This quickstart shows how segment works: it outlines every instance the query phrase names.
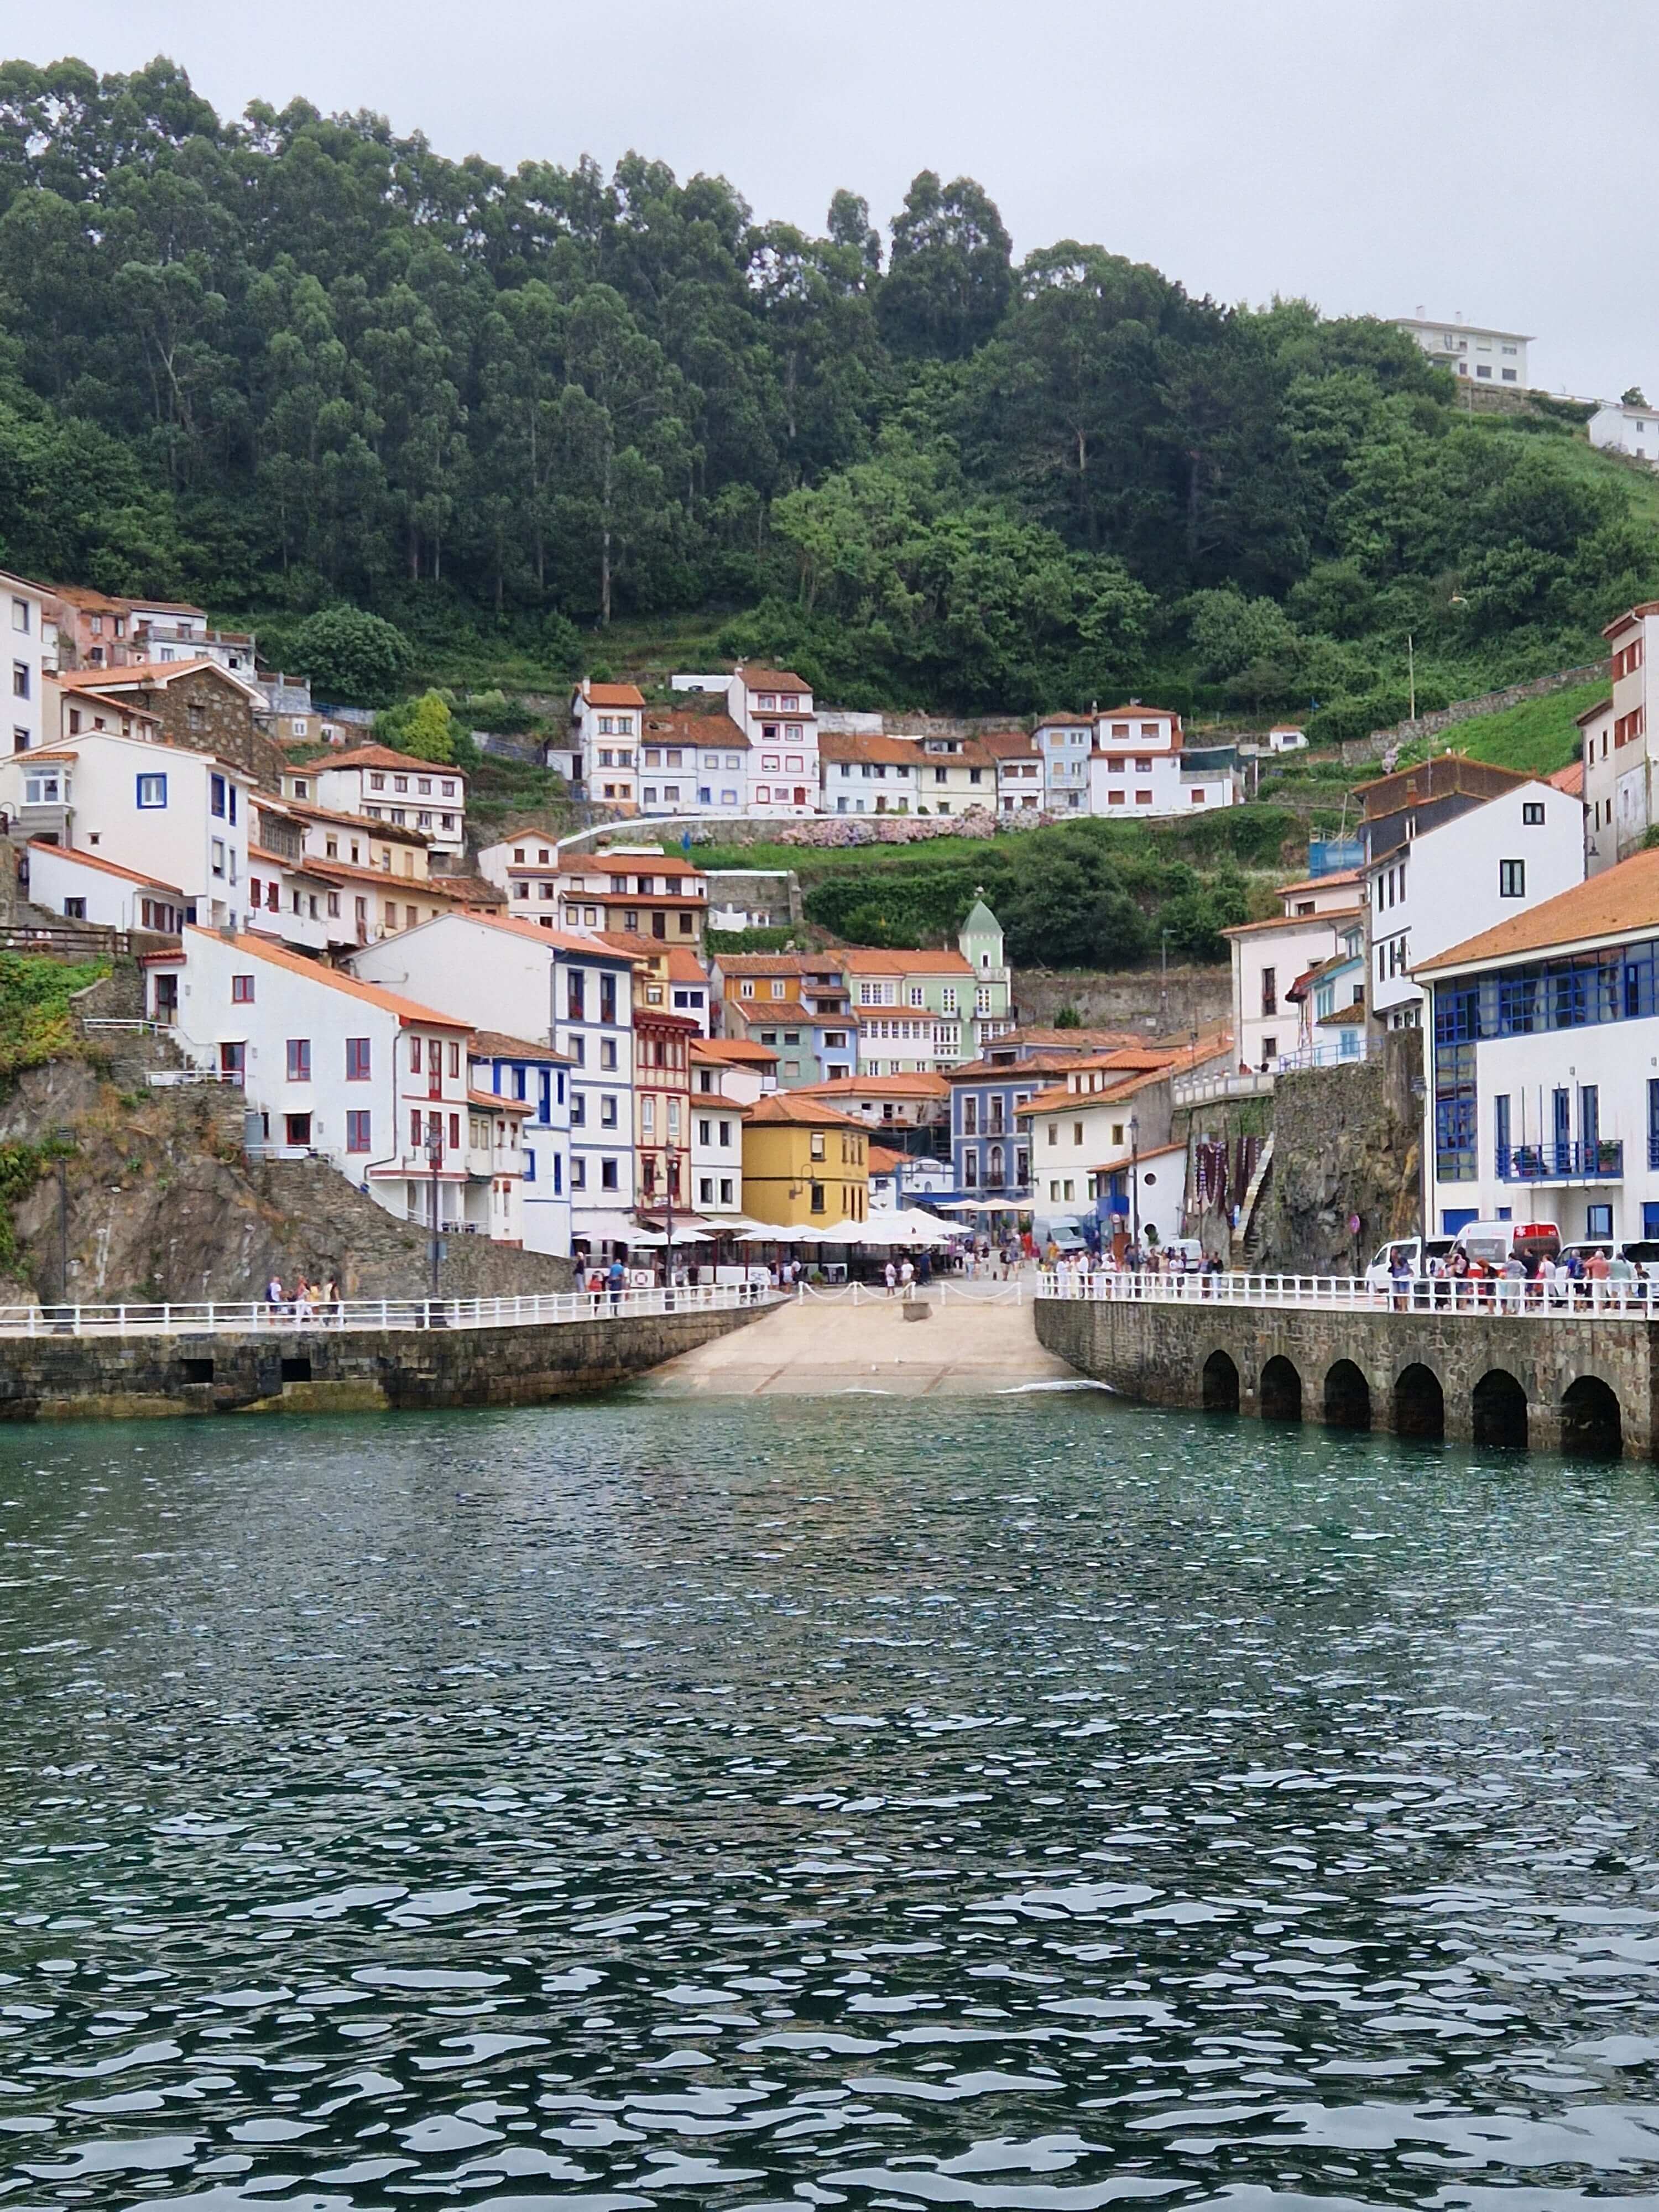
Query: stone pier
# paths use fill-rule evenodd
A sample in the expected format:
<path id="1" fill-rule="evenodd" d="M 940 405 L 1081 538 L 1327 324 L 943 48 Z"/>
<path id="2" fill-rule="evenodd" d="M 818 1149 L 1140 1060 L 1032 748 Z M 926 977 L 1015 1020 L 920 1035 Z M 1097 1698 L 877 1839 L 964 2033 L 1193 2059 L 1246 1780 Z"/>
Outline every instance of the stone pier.
<path id="1" fill-rule="evenodd" d="M 1658 1435 L 1659 1325 L 1641 1316 L 1510 1316 L 1500 1314 L 1252 1307 L 1202 1299 L 1165 1301 L 1039 1299 L 1035 1308 L 1038 1339 L 1080 1373 L 1145 1402 L 1461 1441 L 1651 1460 Z"/>
<path id="2" fill-rule="evenodd" d="M 613 1387 L 760 1317 L 766 1306 L 617 1316 L 514 1326 L 374 1329 L 276 1327 L 198 1334 L 0 1337 L 0 1419 L 99 1419 L 251 1412 L 335 1412 L 537 1404 Z"/>

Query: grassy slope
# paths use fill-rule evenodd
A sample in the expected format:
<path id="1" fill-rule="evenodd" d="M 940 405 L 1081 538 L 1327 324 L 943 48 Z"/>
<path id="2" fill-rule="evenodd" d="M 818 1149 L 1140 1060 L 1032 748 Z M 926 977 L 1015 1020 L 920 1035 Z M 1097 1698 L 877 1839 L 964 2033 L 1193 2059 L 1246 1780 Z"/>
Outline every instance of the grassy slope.
<path id="1" fill-rule="evenodd" d="M 1607 684 L 1596 679 L 1526 702 L 1503 712 L 1455 726 L 1427 744 L 1413 748 L 1406 757 L 1418 760 L 1429 752 L 1450 749 L 1494 764 L 1547 775 L 1573 761 L 1579 747 L 1575 718 L 1608 695 Z"/>

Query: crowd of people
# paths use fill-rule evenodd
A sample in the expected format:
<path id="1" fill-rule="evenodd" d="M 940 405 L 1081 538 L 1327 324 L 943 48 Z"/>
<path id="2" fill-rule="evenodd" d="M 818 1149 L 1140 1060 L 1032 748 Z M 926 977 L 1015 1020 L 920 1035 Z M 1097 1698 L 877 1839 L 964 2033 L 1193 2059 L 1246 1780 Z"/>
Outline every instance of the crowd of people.
<path id="1" fill-rule="evenodd" d="M 1556 1257 L 1548 1252 L 1513 1251 L 1502 1261 L 1493 1262 L 1467 1252 L 1460 1243 L 1447 1255 L 1431 1255 L 1424 1275 L 1418 1274 L 1411 1246 L 1395 1246 L 1389 1255 L 1389 1272 L 1393 1304 L 1401 1310 L 1413 1304 L 1455 1307 L 1480 1304 L 1533 1308 L 1647 1302 L 1650 1289 L 1628 1256 L 1595 1247 L 1587 1253 L 1571 1249 Z"/>
<path id="2" fill-rule="evenodd" d="M 314 1285 L 301 1272 L 290 1288 L 285 1289 L 279 1274 L 274 1271 L 266 1285 L 265 1301 L 270 1320 L 284 1319 L 301 1323 L 315 1320 L 323 1323 L 343 1322 L 343 1306 L 337 1281 L 331 1276 Z"/>

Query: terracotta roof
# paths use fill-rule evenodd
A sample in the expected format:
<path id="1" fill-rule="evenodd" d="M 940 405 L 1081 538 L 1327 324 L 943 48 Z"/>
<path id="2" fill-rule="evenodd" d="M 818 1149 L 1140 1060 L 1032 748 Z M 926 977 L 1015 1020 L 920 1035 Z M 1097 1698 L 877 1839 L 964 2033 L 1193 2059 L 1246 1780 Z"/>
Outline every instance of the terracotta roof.
<path id="1" fill-rule="evenodd" d="M 709 976 L 702 961 L 690 947 L 677 944 L 668 948 L 667 969 L 669 980 L 675 983 L 694 985 L 708 988 L 712 988 Z"/>
<path id="2" fill-rule="evenodd" d="M 729 999 L 725 1002 L 728 1014 L 734 1014 L 750 1024 L 770 1021 L 793 1022 L 798 1024 L 815 1024 L 820 1020 L 820 1016 L 809 1012 L 799 999 L 744 1000 Z M 844 1020 L 849 1018 L 842 1016 L 829 1018 Z"/>
<path id="3" fill-rule="evenodd" d="M 747 1039 L 699 1038 L 693 1041 L 690 1054 L 693 1060 L 704 1060 L 726 1064 L 758 1066 L 775 1064 L 779 1057 L 776 1049 Z"/>
<path id="4" fill-rule="evenodd" d="M 193 656 L 183 660 L 170 662 L 140 662 L 117 668 L 61 672 L 58 679 L 65 688 L 78 690 L 113 690 L 131 688 L 164 688 L 180 676 L 208 670 L 242 692 L 258 696 L 262 708 L 264 700 L 252 684 L 207 656 Z"/>
<path id="5" fill-rule="evenodd" d="M 751 1124 L 785 1124 L 810 1127 L 830 1127 L 848 1129 L 866 1133 L 863 1123 L 817 1100 L 795 1091 L 779 1091 L 767 1093 L 753 1105 L 750 1117 Z"/>
<path id="6" fill-rule="evenodd" d="M 1010 758 L 1036 759 L 1040 757 L 1034 734 L 1022 730 L 1008 730 L 985 733 L 978 741 L 987 754 L 999 761 Z"/>
<path id="7" fill-rule="evenodd" d="M 643 694 L 632 684 L 596 683 L 585 679 L 578 688 L 586 703 L 595 706 L 644 708 Z"/>
<path id="8" fill-rule="evenodd" d="M 1601 635 L 1609 639 L 1628 626 L 1634 619 L 1659 613 L 1659 601 L 1650 601 L 1638 604 L 1622 613 L 1603 629 Z"/>
<path id="9" fill-rule="evenodd" d="M 1583 799 L 1586 765 L 1581 757 L 1557 770 L 1547 778 L 1549 784 L 1571 797 Z"/>
<path id="10" fill-rule="evenodd" d="M 635 932 L 599 930 L 592 933 L 595 940 L 635 961 L 665 957 L 667 948 L 665 942 Z"/>
<path id="11" fill-rule="evenodd" d="M 1093 717 L 1066 711 L 1042 715 L 1038 719 L 1036 728 L 1054 726 L 1091 726 Z"/>
<path id="12" fill-rule="evenodd" d="M 647 744 L 653 740 L 714 749 L 747 750 L 750 742 L 746 733 L 732 720 L 722 705 L 700 711 L 695 708 L 652 709 L 643 717 L 643 739 Z"/>
<path id="13" fill-rule="evenodd" d="M 976 1081 L 1036 1079 L 1052 1073 L 1063 1073 L 1066 1068 L 1078 1065 L 1081 1055 L 1037 1052 L 1021 1060 L 994 1065 L 986 1058 L 953 1066 L 944 1079 L 953 1084 L 966 1079 Z"/>
<path id="14" fill-rule="evenodd" d="M 477 1030 L 473 1031 L 469 1050 L 474 1059 L 495 1059 L 529 1060 L 562 1064 L 571 1064 L 570 1055 L 550 1045 L 491 1030 Z"/>
<path id="15" fill-rule="evenodd" d="M 372 741 L 344 751 L 324 755 L 307 766 L 319 775 L 343 769 L 389 769 L 402 772 L 412 772 L 430 776 L 447 776 L 459 781 L 465 792 L 466 772 L 451 763 L 430 761 L 407 755 Z"/>
<path id="16" fill-rule="evenodd" d="M 1419 975 L 1480 963 L 1493 963 L 1573 943 L 1618 939 L 1659 927 L 1659 848 L 1643 851 L 1545 902 L 1445 951 L 1413 970 Z"/>
<path id="17" fill-rule="evenodd" d="M 700 866 L 679 854 L 656 849 L 603 848 L 587 854 L 571 853 L 563 856 L 560 864 L 562 872 L 585 872 L 587 866 L 605 862 L 606 872 L 631 875 L 683 877 L 700 875 L 705 872 Z"/>
<path id="18" fill-rule="evenodd" d="M 322 808 L 309 801 L 285 798 L 278 803 L 257 794 L 254 803 L 262 806 L 279 805 L 283 809 L 307 820 L 343 826 L 366 836 L 380 837 L 391 842 L 401 842 L 423 848 L 430 842 L 426 835 L 405 824 L 396 824 L 359 814 L 348 813 Z"/>
<path id="19" fill-rule="evenodd" d="M 849 974 L 874 975 L 974 975 L 972 966 L 958 951 L 927 950 L 901 951 L 861 948 L 846 948 L 837 955 L 842 965 Z M 895 1011 L 870 1008 L 866 1012 Z"/>
<path id="20" fill-rule="evenodd" d="M 259 861 L 268 866 L 275 866 L 294 874 L 309 874 L 311 871 L 307 864 L 307 857 L 303 854 L 295 859 L 250 842 L 248 853 L 250 861 Z M 321 866 L 327 867 L 333 864 L 323 863 Z"/>
<path id="21" fill-rule="evenodd" d="M 661 1026 L 691 1035 L 700 1035 L 698 1022 L 695 1016 L 660 1007 L 635 1006 L 633 1012 L 633 1019 L 635 1029 L 644 1026 Z"/>
<path id="22" fill-rule="evenodd" d="M 793 691 L 810 696 L 811 689 L 799 674 L 758 666 L 750 666 L 738 663 L 737 672 L 750 690 Z"/>
<path id="23" fill-rule="evenodd" d="M 467 1095 L 469 1103 L 509 1114 L 525 1116 L 533 1110 L 532 1102 L 509 1099 L 493 1092 L 477 1090 L 469 1086 Z"/>
<path id="24" fill-rule="evenodd" d="M 111 597 L 88 586 L 53 585 L 46 587 L 55 598 L 88 611 L 124 613 L 131 611 L 130 603 L 125 599 Z"/>
<path id="25" fill-rule="evenodd" d="M 305 872 L 329 880 L 371 882 L 388 891 L 411 896 L 430 895 L 447 900 L 452 896 L 439 881 L 394 874 L 392 871 L 307 854 L 301 862 L 289 865 L 302 866 Z"/>
<path id="26" fill-rule="evenodd" d="M 54 749 L 30 749 L 22 753 L 14 753 L 0 758 L 0 765 L 33 765 L 41 762 L 79 765 L 79 755 L 76 750 Z"/>
<path id="27" fill-rule="evenodd" d="M 595 933 L 574 932 L 541 926 L 504 913 L 465 907 L 438 920 L 459 920 L 483 927 L 523 936 L 545 947 L 574 952 L 620 963 L 624 957 L 605 945 Z"/>
<path id="28" fill-rule="evenodd" d="M 1098 721 L 1121 718 L 1143 717 L 1167 720 L 1179 727 L 1182 717 L 1174 711 L 1142 702 L 1132 702 L 1098 710 L 1091 719 Z"/>
<path id="29" fill-rule="evenodd" d="M 724 975 L 761 979 L 772 976 L 793 976 L 802 974 L 812 957 L 796 953 L 753 954 L 735 954 L 723 951 L 712 956 Z M 830 963 L 819 959 L 819 969 L 822 973 Z"/>
<path id="30" fill-rule="evenodd" d="M 872 1142 L 867 1150 L 868 1168 L 872 1175 L 893 1174 L 909 1156 L 902 1152 Z"/>
<path id="31" fill-rule="evenodd" d="M 39 839 L 28 840 L 27 849 L 47 854 L 58 860 L 85 866 L 147 888 L 165 891 L 182 902 L 182 893 L 177 886 L 118 865 L 99 855 L 78 848 L 65 847 Z"/>
<path id="32" fill-rule="evenodd" d="M 1280 897 L 1288 896 L 1298 892 L 1316 890 L 1358 884 L 1364 879 L 1364 871 L 1361 866 L 1306 878 L 1278 886 L 1274 895 Z"/>
<path id="33" fill-rule="evenodd" d="M 918 1097 L 943 1103 L 949 1096 L 949 1084 L 943 1076 L 926 1071 L 880 1076 L 856 1076 L 833 1079 L 816 1085 L 797 1086 L 793 1096 L 805 1095 L 828 1101 L 845 1097 Z"/>
<path id="34" fill-rule="evenodd" d="M 1276 930 L 1291 932 L 1356 920 L 1361 915 L 1362 908 L 1353 906 L 1313 915 L 1278 916 L 1258 921 L 1227 927 L 1217 933 L 1230 939 Z"/>
<path id="35" fill-rule="evenodd" d="M 819 750 L 821 759 L 832 764 L 846 763 L 896 764 L 909 769 L 919 765 L 923 757 L 917 741 L 875 733 L 827 732 L 820 734 Z"/>
<path id="36" fill-rule="evenodd" d="M 1074 1092 L 1062 1085 L 1042 1091 L 1029 1101 L 1015 1108 L 1016 1117 L 1054 1113 L 1066 1108 L 1074 1111 L 1115 1103 L 1128 1098 L 1169 1075 L 1168 1066 L 1128 1075 L 1123 1081 L 1098 1091 Z"/>
<path id="37" fill-rule="evenodd" d="M 266 961 L 294 974 L 397 1016 L 406 1025 L 413 1024 L 467 1033 L 471 1025 L 465 1021 L 451 1018 L 289 950 L 268 939 L 240 933 L 227 941 L 219 932 L 187 924 L 185 938 L 198 936 L 230 944 L 239 951 Z"/>

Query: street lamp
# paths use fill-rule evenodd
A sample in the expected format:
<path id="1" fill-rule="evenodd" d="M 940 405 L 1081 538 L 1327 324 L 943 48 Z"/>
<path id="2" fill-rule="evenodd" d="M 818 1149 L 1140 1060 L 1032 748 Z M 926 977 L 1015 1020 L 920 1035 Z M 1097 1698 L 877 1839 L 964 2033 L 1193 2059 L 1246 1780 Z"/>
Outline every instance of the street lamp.
<path id="1" fill-rule="evenodd" d="M 74 1143 L 74 1131 L 68 1126 L 59 1125 L 54 1133 L 58 1150 L 58 1246 L 59 1267 L 58 1275 L 59 1304 L 68 1304 L 68 1247 L 67 1157 Z"/>
<path id="2" fill-rule="evenodd" d="M 431 1293 L 435 1300 L 439 1291 L 441 1248 L 440 1232 L 441 1224 L 440 1208 L 441 1196 L 440 1170 L 443 1156 L 441 1122 L 436 1116 L 429 1120 L 424 1150 L 431 1175 Z"/>
<path id="3" fill-rule="evenodd" d="M 1139 1127 L 1138 1115 L 1132 1111 L 1129 1121 L 1129 1131 L 1131 1147 L 1131 1176 L 1132 1243 L 1138 1248 L 1139 1243 L 1138 1152 Z"/>

